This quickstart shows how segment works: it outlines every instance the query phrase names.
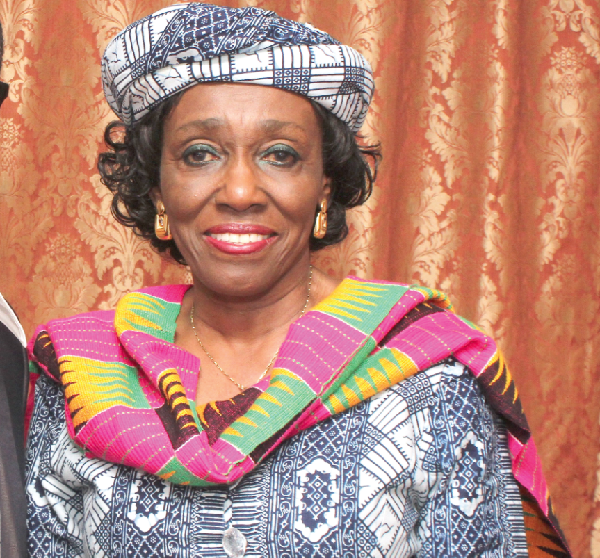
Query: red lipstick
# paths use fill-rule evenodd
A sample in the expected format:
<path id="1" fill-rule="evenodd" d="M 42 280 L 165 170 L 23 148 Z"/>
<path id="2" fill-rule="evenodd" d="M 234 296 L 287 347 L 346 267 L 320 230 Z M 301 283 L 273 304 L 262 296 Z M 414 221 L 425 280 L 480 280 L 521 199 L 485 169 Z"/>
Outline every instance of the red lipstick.
<path id="1" fill-rule="evenodd" d="M 241 223 L 226 223 L 214 226 L 205 231 L 204 235 L 219 234 L 224 234 L 228 233 L 233 234 L 247 234 L 274 235 L 275 231 L 265 226 L 253 224 Z"/>
<path id="2" fill-rule="evenodd" d="M 271 229 L 261 225 L 238 223 L 227 223 L 214 226 L 205 231 L 204 237 L 208 243 L 223 253 L 240 255 L 259 252 L 277 240 L 277 234 Z"/>

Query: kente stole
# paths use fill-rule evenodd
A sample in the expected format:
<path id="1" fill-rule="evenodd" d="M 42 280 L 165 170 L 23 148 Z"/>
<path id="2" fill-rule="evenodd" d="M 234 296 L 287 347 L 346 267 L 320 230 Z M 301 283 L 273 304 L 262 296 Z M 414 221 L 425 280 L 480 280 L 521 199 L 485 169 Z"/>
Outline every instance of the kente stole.
<path id="1" fill-rule="evenodd" d="M 529 495 L 530 507 L 538 507 L 556 530 L 542 536 L 550 549 L 558 551 L 562 537 L 553 513 L 537 452 L 511 376 L 494 341 L 470 323 L 452 312 L 449 300 L 441 292 L 421 287 L 348 278 L 328 297 L 291 325 L 269 376 L 232 399 L 195 407 L 198 358 L 173 344 L 177 316 L 188 285 L 145 288 L 122 297 L 115 311 L 98 311 L 50 322 L 37 330 L 29 346 L 30 358 L 65 388 L 67 427 L 74 442 L 89 456 L 137 468 L 177 484 L 199 487 L 235 481 L 250 471 L 285 440 L 327 418 L 344 411 L 420 371 L 453 356 L 475 375 L 488 401 L 507 424 L 513 474 Z"/>

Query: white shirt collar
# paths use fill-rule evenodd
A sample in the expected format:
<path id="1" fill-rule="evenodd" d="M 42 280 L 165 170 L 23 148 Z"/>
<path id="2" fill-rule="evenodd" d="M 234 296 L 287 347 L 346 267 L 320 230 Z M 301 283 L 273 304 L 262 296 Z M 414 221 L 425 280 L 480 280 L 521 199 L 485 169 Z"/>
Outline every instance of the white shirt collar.
<path id="1" fill-rule="evenodd" d="M 0 293 L 0 320 L 17 338 L 23 346 L 26 346 L 27 342 L 25 333 L 16 315 L 12 309 Z"/>

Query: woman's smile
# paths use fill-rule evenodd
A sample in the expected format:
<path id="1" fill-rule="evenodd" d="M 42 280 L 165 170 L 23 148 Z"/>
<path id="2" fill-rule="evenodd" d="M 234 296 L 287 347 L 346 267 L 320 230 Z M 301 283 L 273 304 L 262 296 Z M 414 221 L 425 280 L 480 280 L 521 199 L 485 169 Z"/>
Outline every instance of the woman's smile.
<path id="1" fill-rule="evenodd" d="M 241 255 L 246 254 L 250 254 L 262 250 L 277 241 L 277 234 L 272 229 L 263 226 L 239 223 L 230 223 L 212 227 L 204 233 L 205 239 L 211 246 L 224 253 Z"/>

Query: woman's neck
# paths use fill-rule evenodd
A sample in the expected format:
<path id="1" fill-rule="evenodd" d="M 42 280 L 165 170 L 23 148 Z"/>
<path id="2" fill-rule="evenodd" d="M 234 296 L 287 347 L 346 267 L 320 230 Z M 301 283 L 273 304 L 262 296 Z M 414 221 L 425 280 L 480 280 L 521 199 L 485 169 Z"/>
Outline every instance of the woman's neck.
<path id="1" fill-rule="evenodd" d="M 339 282 L 313 268 L 309 299 L 309 274 L 308 269 L 305 278 L 292 284 L 286 289 L 272 289 L 266 296 L 245 300 L 238 300 L 215 296 L 196 285 L 185 295 L 177 322 L 175 343 L 200 359 L 201 363 L 196 402 L 201 404 L 216 400 L 231 398 L 240 392 L 239 385 L 246 387 L 252 385 L 264 374 L 283 341 L 291 323 L 301 316 L 304 309 L 308 309 L 332 293 Z M 193 328 L 190 315 L 193 309 Z"/>
<path id="2" fill-rule="evenodd" d="M 239 342 L 253 342 L 289 326 L 303 311 L 317 303 L 319 294 L 322 291 L 320 273 L 307 269 L 306 272 L 287 284 L 277 285 L 264 294 L 253 297 L 228 297 L 211 291 L 195 283 L 184 299 L 181 313 L 189 315 L 193 305 L 196 327 L 208 335 Z"/>

